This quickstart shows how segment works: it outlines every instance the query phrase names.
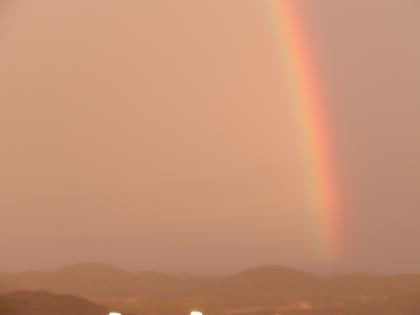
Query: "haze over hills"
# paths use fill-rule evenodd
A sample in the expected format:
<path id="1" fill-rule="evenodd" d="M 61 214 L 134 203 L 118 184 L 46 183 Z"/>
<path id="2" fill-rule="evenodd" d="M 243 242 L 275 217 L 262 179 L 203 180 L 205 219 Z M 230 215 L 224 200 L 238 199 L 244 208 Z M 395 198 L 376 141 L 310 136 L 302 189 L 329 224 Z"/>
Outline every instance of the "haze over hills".
<path id="1" fill-rule="evenodd" d="M 79 264 L 65 267 L 52 272 L 26 272 L 0 275 L 0 288 L 4 293 L 22 290 L 42 290 L 57 294 L 72 294 L 91 300 L 97 303 L 140 314 L 187 314 L 192 307 L 204 310 L 209 314 L 260 314 L 265 310 L 282 310 L 282 314 L 292 314 L 297 310 L 307 309 L 305 314 L 316 314 L 321 309 L 337 310 L 338 314 L 354 314 L 352 313 L 339 313 L 339 309 L 352 309 L 357 310 L 366 308 L 379 309 L 390 303 L 388 309 L 410 308 L 403 314 L 408 314 L 420 304 L 420 275 L 416 274 L 387 275 L 381 274 L 349 274 L 325 276 L 316 275 L 283 266 L 262 266 L 226 276 L 211 276 L 168 274 L 156 272 L 131 272 L 103 264 Z"/>
<path id="2" fill-rule="evenodd" d="M 102 264 L 79 264 L 77 265 L 67 266 L 57 270 L 49 272 L 43 272 L 35 271 L 0 275 L 0 288 L 3 287 L 4 291 L 14 291 L 23 289 L 28 290 L 46 290 L 52 292 L 73 294 L 90 298 L 103 298 L 130 297 L 134 295 L 145 296 L 171 296 L 188 295 L 190 291 L 194 292 L 204 285 L 206 287 L 214 282 L 217 278 L 202 276 L 176 275 L 148 271 L 146 272 L 130 272 L 110 266 Z"/>
<path id="3" fill-rule="evenodd" d="M 32 271 L 17 273 L 6 273 L 0 274 L 0 292 L 7 292 L 19 290 L 47 290 L 51 292 L 74 294 L 87 297 L 125 297 L 134 295 L 155 296 L 189 296 L 200 295 L 204 293 L 213 294 L 220 292 L 226 293 L 232 291 L 250 290 L 261 293 L 274 291 L 278 294 L 295 294 L 307 292 L 316 292 L 324 294 L 377 294 L 375 293 L 390 294 L 401 291 L 408 292 L 420 290 L 420 274 L 393 274 L 389 275 L 377 273 L 351 273 L 322 276 L 283 266 L 262 266 L 225 276 L 196 275 L 163 273 L 151 271 L 139 272 L 131 272 L 105 264 L 88 263 L 67 266 L 53 271 Z"/>

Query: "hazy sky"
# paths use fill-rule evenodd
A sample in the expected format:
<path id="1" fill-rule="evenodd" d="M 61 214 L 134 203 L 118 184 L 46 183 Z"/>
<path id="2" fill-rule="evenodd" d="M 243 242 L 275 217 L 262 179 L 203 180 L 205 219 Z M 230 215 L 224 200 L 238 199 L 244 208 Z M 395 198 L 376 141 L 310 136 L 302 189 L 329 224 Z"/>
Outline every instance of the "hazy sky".
<path id="1" fill-rule="evenodd" d="M 413 0 L 302 0 L 310 33 L 329 100 L 328 106 L 333 126 L 342 217 L 346 241 L 342 249 L 343 256 L 333 265 L 327 264 L 318 252 L 317 224 L 307 207 L 296 132 L 287 102 L 275 14 L 265 0 L 174 1 L 50 0 L 2 0 L 0 11 L 0 270 L 46 269 L 80 261 L 99 261 L 133 269 L 154 269 L 166 271 L 227 272 L 260 264 L 277 263 L 317 270 L 368 269 L 395 271 L 420 271 L 419 231 L 420 209 L 420 4 Z"/>

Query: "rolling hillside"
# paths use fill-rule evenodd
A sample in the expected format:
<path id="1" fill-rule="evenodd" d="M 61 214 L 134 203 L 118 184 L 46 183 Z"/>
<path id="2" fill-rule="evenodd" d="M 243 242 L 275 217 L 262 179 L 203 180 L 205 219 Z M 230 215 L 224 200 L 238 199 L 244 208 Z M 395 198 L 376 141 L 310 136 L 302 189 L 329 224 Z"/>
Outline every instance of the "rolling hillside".
<path id="1" fill-rule="evenodd" d="M 21 290 L 46 291 L 56 294 L 69 294 L 82 297 L 97 303 L 142 314 L 157 314 L 161 315 L 186 314 L 192 308 L 198 308 L 206 311 L 206 314 L 246 314 L 251 315 L 255 312 L 261 315 L 263 307 L 269 314 L 281 311 L 282 315 L 300 311 L 293 309 L 307 308 L 303 314 L 315 314 L 320 310 L 328 309 L 330 314 L 334 310 L 341 314 L 341 309 L 351 309 L 355 312 L 365 309 L 389 310 L 395 307 L 399 310 L 405 307 L 415 311 L 420 303 L 420 275 L 413 274 L 397 275 L 371 274 L 348 274 L 329 276 L 321 276 L 282 266 L 264 266 L 247 270 L 231 275 L 222 277 L 167 274 L 155 272 L 130 272 L 102 264 L 82 264 L 65 267 L 51 272 L 29 272 L 0 275 L 0 289 L 5 293 Z"/>

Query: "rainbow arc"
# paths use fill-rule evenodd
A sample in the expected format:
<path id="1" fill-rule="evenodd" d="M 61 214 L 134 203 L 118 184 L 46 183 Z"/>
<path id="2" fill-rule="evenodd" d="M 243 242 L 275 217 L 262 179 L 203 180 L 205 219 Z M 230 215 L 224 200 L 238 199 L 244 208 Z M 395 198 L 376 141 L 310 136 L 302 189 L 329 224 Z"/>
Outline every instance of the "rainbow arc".
<path id="1" fill-rule="evenodd" d="M 341 231 L 338 204 L 338 193 L 335 173 L 336 169 L 333 157 L 332 135 L 327 113 L 327 106 L 321 78 L 317 71 L 314 50 L 305 31 L 303 12 L 299 6 L 299 0 L 271 0 L 278 24 L 281 50 L 285 76 L 288 86 L 290 104 L 294 115 L 302 149 L 306 180 L 305 180 L 308 193 L 308 204 L 313 213 L 320 236 L 321 251 L 331 259 L 338 258 L 342 246 L 341 241 Z"/>

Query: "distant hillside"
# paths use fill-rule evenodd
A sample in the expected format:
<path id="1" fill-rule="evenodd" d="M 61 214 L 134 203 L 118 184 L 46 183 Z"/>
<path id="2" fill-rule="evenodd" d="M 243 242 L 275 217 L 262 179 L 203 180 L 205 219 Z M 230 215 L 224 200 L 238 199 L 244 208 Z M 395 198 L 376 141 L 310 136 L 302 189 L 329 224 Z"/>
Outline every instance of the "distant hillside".
<path id="1" fill-rule="evenodd" d="M 221 277 L 168 274 L 156 272 L 130 272 L 102 264 L 80 264 L 62 268 L 51 272 L 28 272 L 0 275 L 0 289 L 3 293 L 21 290 L 41 290 L 59 294 L 69 294 L 79 296 L 95 302 L 145 314 L 155 313 L 173 315 L 175 310 L 180 314 L 188 314 L 189 308 L 197 308 L 209 310 L 206 314 L 224 314 L 221 310 L 235 313 L 255 309 L 262 305 L 276 309 L 282 305 L 299 305 L 304 302 L 314 306 L 318 310 L 325 306 L 348 307 L 348 304 L 363 305 L 365 299 L 381 301 L 400 301 L 402 296 L 404 304 L 407 298 L 415 305 L 420 302 L 412 301 L 420 295 L 420 275 L 351 274 L 328 276 L 319 276 L 283 266 L 264 266 Z"/>
<path id="2" fill-rule="evenodd" d="M 234 275 L 226 277 L 222 279 L 216 293 L 230 305 L 235 306 L 241 306 L 245 300 L 249 305 L 260 304 L 264 304 L 269 305 L 287 301 L 292 298 L 311 296 L 324 291 L 322 278 L 305 272 L 282 266 L 265 266 L 243 271 Z"/>
<path id="3" fill-rule="evenodd" d="M 111 266 L 100 264 L 79 264 L 62 268 L 55 271 L 47 272 L 25 272 L 13 274 L 0 274 L 0 292 L 8 292 L 20 290 L 41 290 L 63 294 L 73 294 L 91 299 L 128 298 L 135 296 L 150 297 L 175 297 L 188 295 L 201 294 L 214 284 L 217 278 L 202 276 L 195 276 L 166 274 L 157 272 L 140 272 L 136 273 L 123 270 Z"/>
<path id="4" fill-rule="evenodd" d="M 110 311 L 105 307 L 97 305 L 80 298 L 68 295 L 54 295 L 44 292 L 37 292 L 21 291 L 0 296 L 0 315 L 81 315 L 107 315 Z"/>

